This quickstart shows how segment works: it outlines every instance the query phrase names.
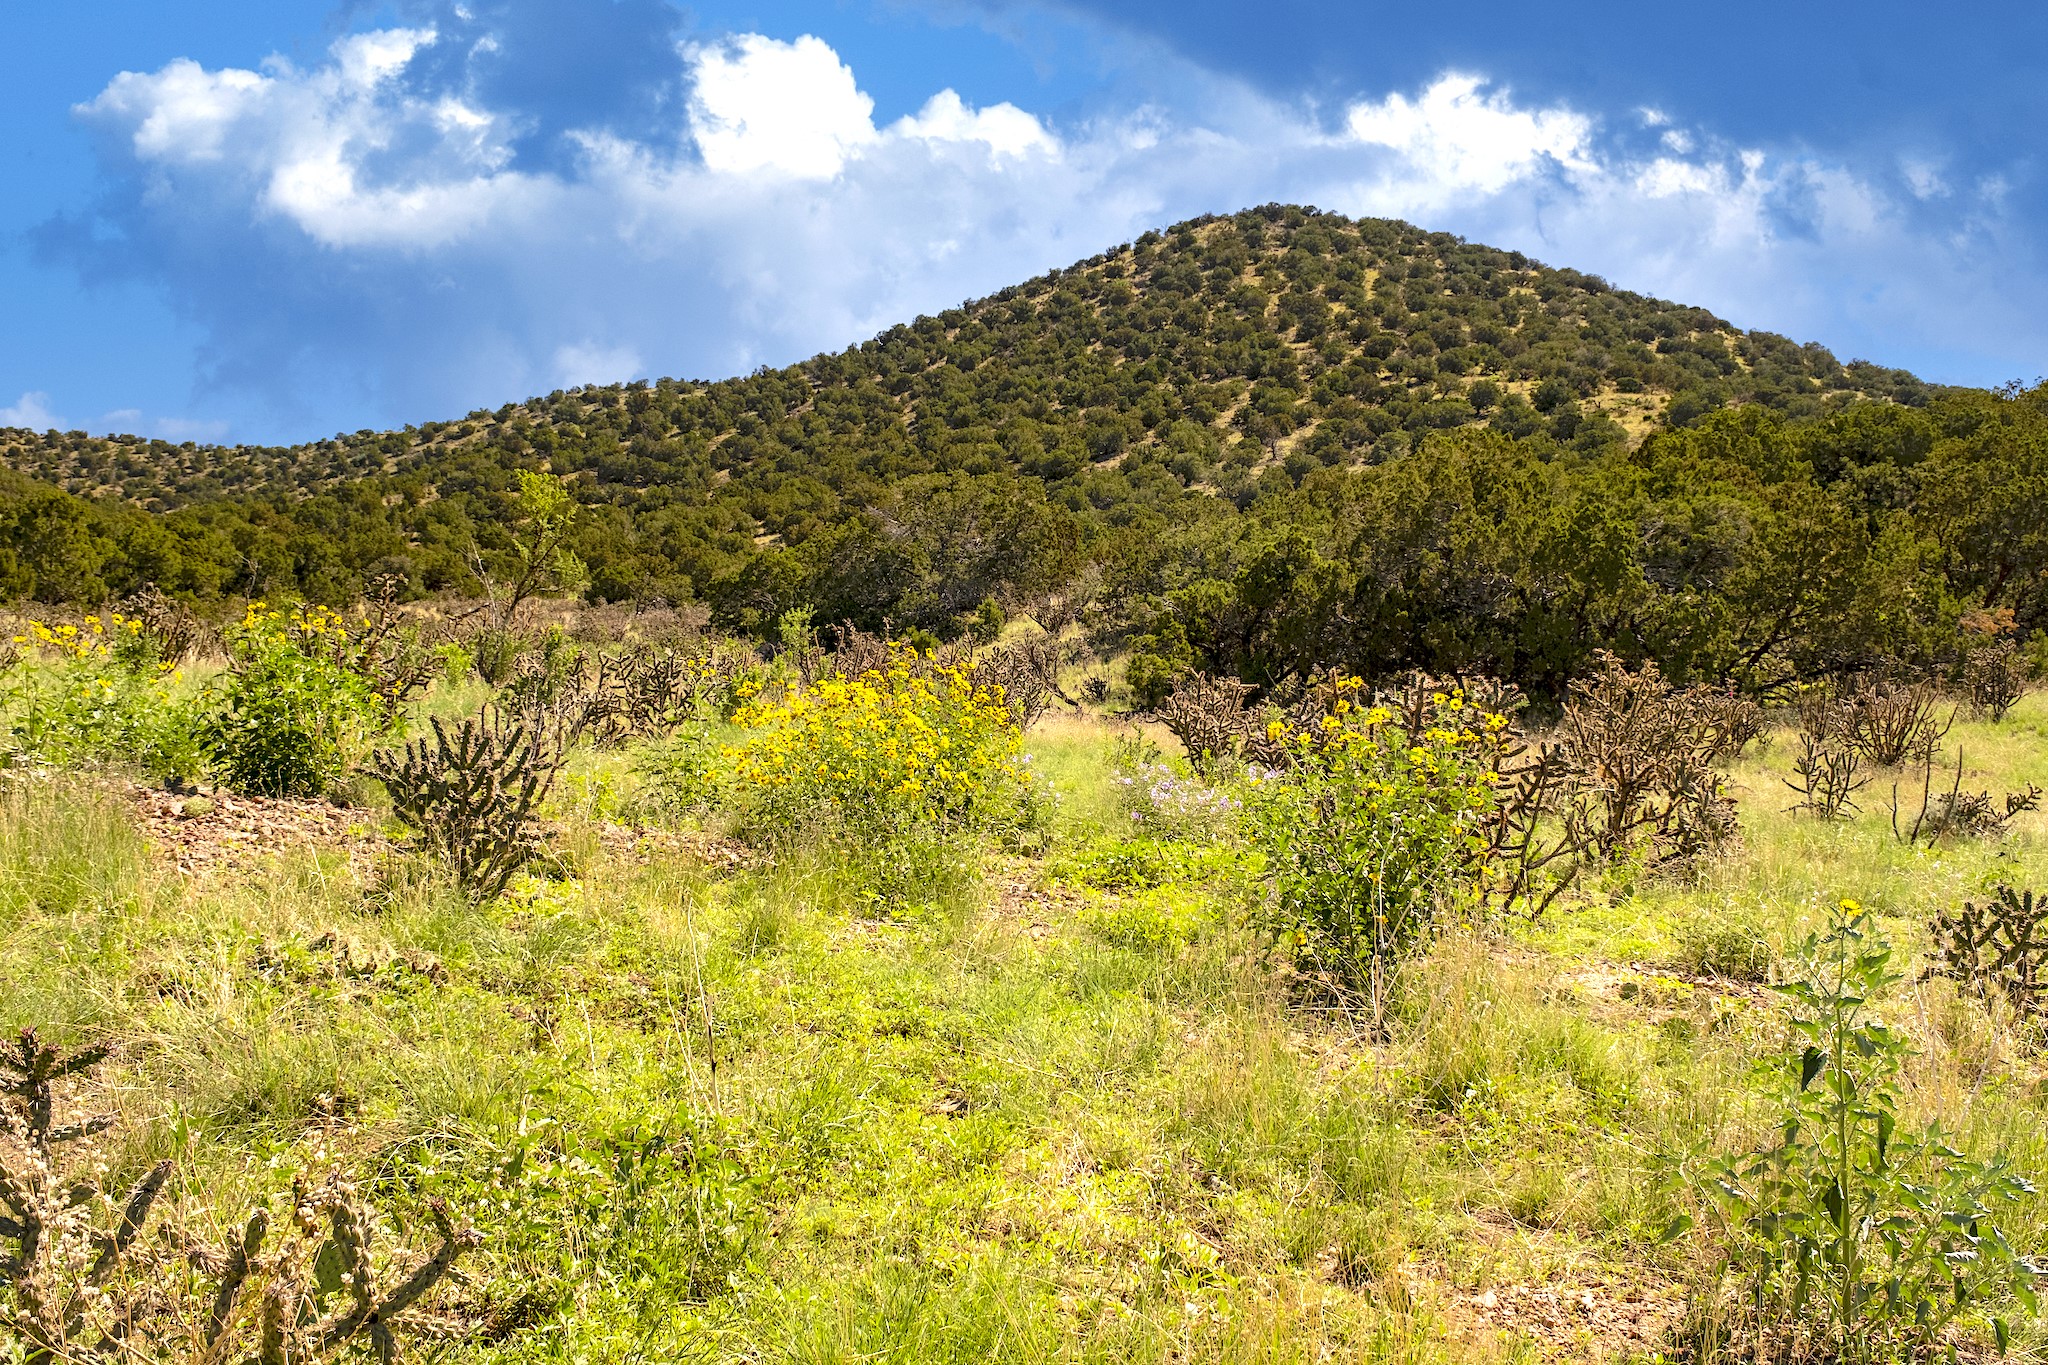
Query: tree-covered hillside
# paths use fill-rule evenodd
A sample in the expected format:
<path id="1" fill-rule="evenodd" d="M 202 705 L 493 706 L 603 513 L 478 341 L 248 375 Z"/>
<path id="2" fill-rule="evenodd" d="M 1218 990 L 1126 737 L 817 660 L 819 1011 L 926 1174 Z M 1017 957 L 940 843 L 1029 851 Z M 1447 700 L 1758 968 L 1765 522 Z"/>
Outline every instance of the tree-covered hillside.
<path id="1" fill-rule="evenodd" d="M 1575 672 L 1595 646 L 1658 657 L 1678 671 L 1769 681 L 1787 671 L 1949 651 L 1965 608 L 2009 609 L 2019 630 L 2042 624 L 2048 392 L 1950 390 L 1721 321 L 1705 311 L 1618 292 L 1597 279 L 1408 226 L 1272 207 L 1189 223 L 833 355 L 723 383 L 660 382 L 562 392 L 448 423 L 281 448 L 213 448 L 56 433 L 0 432 L 0 455 L 18 476 L 0 494 L 0 594 L 89 601 L 152 582 L 192 596 L 296 593 L 330 601 L 356 595 L 369 574 L 401 572 L 418 592 L 473 590 L 475 565 L 510 554 L 518 469 L 544 467 L 566 478 L 586 509 L 576 539 L 598 599 L 706 599 L 726 624 L 759 631 L 792 605 L 871 625 L 885 618 L 945 635 L 986 598 L 1017 605 L 1058 589 L 1093 597 L 1102 631 L 1132 640 L 1154 671 L 1197 658 L 1266 682 L 1313 665 L 1487 667 L 1541 686 Z"/>

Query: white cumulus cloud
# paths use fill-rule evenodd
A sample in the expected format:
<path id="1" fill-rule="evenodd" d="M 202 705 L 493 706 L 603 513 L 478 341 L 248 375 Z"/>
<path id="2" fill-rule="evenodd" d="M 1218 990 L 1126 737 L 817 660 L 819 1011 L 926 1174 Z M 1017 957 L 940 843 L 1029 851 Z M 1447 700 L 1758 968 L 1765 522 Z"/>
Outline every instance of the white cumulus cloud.
<path id="1" fill-rule="evenodd" d="M 645 375 L 645 370 L 638 352 L 630 346 L 608 346 L 586 340 L 558 348 L 553 357 L 555 381 L 564 388 L 596 384 L 616 383 Z"/>
<path id="2" fill-rule="evenodd" d="M 62 425 L 50 408 L 50 394 L 39 391 L 24 392 L 15 403 L 0 410 L 0 428 L 21 428 L 35 430 L 50 430 Z"/>
<path id="3" fill-rule="evenodd" d="M 1346 122 L 1350 135 L 1360 141 L 1399 151 L 1416 173 L 1415 182 L 1442 197 L 1469 190 L 1491 194 L 1542 170 L 1546 162 L 1569 172 L 1593 170 L 1590 119 L 1567 108 L 1527 109 L 1516 106 L 1506 92 L 1486 93 L 1480 77 L 1449 73 L 1433 82 L 1413 101 L 1399 93 L 1351 106 Z"/>
<path id="4" fill-rule="evenodd" d="M 425 100 L 396 89 L 395 78 L 437 37 L 432 29 L 394 29 L 348 37 L 333 45 L 328 63 L 307 72 L 275 60 L 267 74 L 233 68 L 210 72 L 183 58 L 152 74 L 124 72 L 78 111 L 91 125 L 129 129 L 136 161 L 155 169 L 164 191 L 248 193 L 251 208 L 282 216 L 327 246 L 400 245 L 422 247 L 446 243 L 498 215 L 517 211 L 539 189 L 524 176 L 500 173 L 508 154 L 500 121 L 451 97 Z M 376 184 L 367 173 L 369 162 L 389 159 L 396 148 L 401 175 Z"/>
<path id="5" fill-rule="evenodd" d="M 829 45 L 809 34 L 788 43 L 751 33 L 701 51 L 694 57 L 693 133 L 706 166 L 731 176 L 767 172 L 798 177 L 829 177 L 837 173 L 852 152 L 876 140 L 872 99 L 858 88 L 853 73 Z"/>
<path id="6" fill-rule="evenodd" d="M 1007 101 L 980 109 L 971 108 L 950 87 L 931 97 L 916 115 L 906 117 L 891 127 L 892 134 L 939 142 L 982 142 L 997 154 L 1021 156 L 1034 153 L 1057 154 L 1058 141 L 1037 118 Z"/>

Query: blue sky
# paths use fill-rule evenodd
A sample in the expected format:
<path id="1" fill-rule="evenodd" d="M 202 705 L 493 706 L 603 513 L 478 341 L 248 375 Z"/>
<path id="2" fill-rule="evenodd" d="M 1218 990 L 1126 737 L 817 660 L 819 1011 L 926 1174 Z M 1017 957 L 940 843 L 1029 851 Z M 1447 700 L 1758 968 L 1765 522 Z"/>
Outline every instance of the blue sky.
<path id="1" fill-rule="evenodd" d="M 13 3 L 0 16 L 0 303 L 0 423 L 272 443 L 447 417 L 569 384 L 656 375 L 716 378 L 834 348 L 1191 215 L 1278 200 L 1398 217 L 1607 276 L 1616 283 L 1948 382 L 1993 383 L 2048 371 L 2048 6 L 1665 6 L 1068 0 L 704 0 L 458 0 Z"/>

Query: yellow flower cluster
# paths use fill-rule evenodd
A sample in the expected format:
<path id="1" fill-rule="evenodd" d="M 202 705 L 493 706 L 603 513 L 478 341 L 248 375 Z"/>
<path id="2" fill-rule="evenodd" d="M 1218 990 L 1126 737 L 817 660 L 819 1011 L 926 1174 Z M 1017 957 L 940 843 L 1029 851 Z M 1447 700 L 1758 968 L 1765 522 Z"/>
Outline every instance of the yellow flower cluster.
<path id="1" fill-rule="evenodd" d="M 965 671 L 936 665 L 906 650 L 884 671 L 871 671 L 853 680 L 829 678 L 773 704 L 754 703 L 740 709 L 734 719 L 755 733 L 724 751 L 733 782 L 768 824 L 791 826 L 809 823 L 821 817 L 877 831 L 911 825 L 958 827 L 969 823 L 1018 779 L 1016 762 L 1021 740 L 998 689 L 976 688 Z"/>
<path id="2" fill-rule="evenodd" d="M 1335 678 L 1321 715 L 1294 725 L 1276 718 L 1267 726 L 1267 736 L 1294 769 L 1313 768 L 1329 774 L 1346 773 L 1361 795 L 1388 796 L 1418 784 L 1458 795 L 1460 802 L 1483 806 L 1500 777 L 1480 762 L 1508 719 L 1470 705 L 1461 689 L 1432 693 L 1429 720 L 1411 736 L 1394 727 L 1398 718 L 1391 708 L 1357 700 L 1366 687 L 1358 677 Z"/>
<path id="3" fill-rule="evenodd" d="M 105 618 L 96 615 L 88 618 L 83 626 L 66 623 L 51 625 L 31 620 L 25 623 L 24 633 L 11 637 L 16 645 L 40 649 L 72 661 L 108 657 L 119 635 L 137 636 L 142 630 L 142 622 L 111 611 Z"/>
<path id="4" fill-rule="evenodd" d="M 359 627 L 367 625 L 367 617 L 359 617 L 353 621 L 329 607 L 296 605 L 288 607 L 275 607 L 261 600 L 249 602 L 237 633 L 244 638 L 262 638 L 289 642 L 307 654 L 326 653 L 343 662 L 354 649 Z"/>
<path id="5" fill-rule="evenodd" d="M 1383 705 L 1368 705 L 1354 698 L 1366 688 L 1363 680 L 1353 675 L 1335 679 L 1321 715 L 1294 725 L 1276 718 L 1267 725 L 1267 738 L 1284 749 L 1329 761 L 1384 745 L 1383 730 L 1397 719 L 1393 710 Z M 1472 749 L 1507 725 L 1505 716 L 1483 712 L 1468 704 L 1461 689 L 1431 694 L 1431 720 L 1408 745 L 1411 761 L 1422 762 L 1431 754 Z"/>

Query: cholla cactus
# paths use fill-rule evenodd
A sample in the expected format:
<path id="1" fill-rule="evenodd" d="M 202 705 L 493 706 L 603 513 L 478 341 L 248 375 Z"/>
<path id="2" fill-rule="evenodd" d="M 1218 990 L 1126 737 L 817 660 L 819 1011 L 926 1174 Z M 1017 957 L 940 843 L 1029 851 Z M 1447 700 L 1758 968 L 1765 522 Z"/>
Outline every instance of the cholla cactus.
<path id="1" fill-rule="evenodd" d="M 1716 735 L 1715 758 L 1728 762 L 1740 757 L 1749 744 L 1765 738 L 1770 728 L 1769 716 L 1760 703 L 1731 689 L 1700 686 L 1692 689 L 1687 695 Z"/>
<path id="2" fill-rule="evenodd" d="M 1931 845 L 1951 836 L 1974 837 L 2002 837 L 2016 816 L 2039 808 L 2043 789 L 2031 783 L 2022 791 L 2005 793 L 2001 809 L 1989 791 L 1967 791 L 1963 790 L 1964 758 L 1959 750 L 1951 784 L 1945 792 L 1932 787 L 1933 764 L 1931 758 L 1923 761 L 1923 788 L 1921 809 L 1909 825 L 1902 823 L 1903 810 L 1895 783 L 1891 800 L 1894 835 L 1906 843 L 1916 844 L 1925 839 Z"/>
<path id="3" fill-rule="evenodd" d="M 1967 901 L 1958 909 L 1938 911 L 1931 925 L 1936 961 L 1923 975 L 1950 977 L 1979 995 L 2002 994 L 2019 1012 L 2036 1017 L 2048 1015 L 2048 898 L 2002 884 L 1995 897 L 1982 906 Z"/>
<path id="4" fill-rule="evenodd" d="M 1735 832 L 1735 803 L 1711 764 L 1722 743 L 1711 719 L 1690 694 L 1674 690 L 1652 662 L 1631 673 L 1615 655 L 1602 651 L 1594 675 L 1574 682 L 1558 728 L 1558 744 L 1572 770 L 1569 795 L 1560 809 L 1580 845 L 1601 859 L 1631 847 L 1640 847 L 1653 864 L 1676 865 L 1691 862 L 1725 843 Z"/>
<path id="5" fill-rule="evenodd" d="M 1973 708 L 1994 723 L 1999 722 L 2024 697 L 2030 686 L 2028 662 L 2015 640 L 1999 639 L 1986 642 L 1970 650 L 1964 662 L 1962 681 Z"/>
<path id="6" fill-rule="evenodd" d="M 1217 761 L 1237 756 L 1257 732 L 1259 717 L 1245 705 L 1255 688 L 1237 679 L 1213 677 L 1194 671 L 1179 677 L 1172 691 L 1156 712 L 1157 718 L 1183 746 L 1191 762 L 1204 771 Z"/>
<path id="7" fill-rule="evenodd" d="M 0 1110 L 0 1238 L 15 1244 L 0 1262 L 0 1281 L 11 1293 L 0 1305 L 0 1327 L 12 1330 L 27 1347 L 26 1360 L 36 1365 L 110 1353 L 121 1341 L 123 1313 L 109 1313 L 103 1288 L 130 1251 L 171 1171 L 168 1160 L 149 1169 L 129 1191 L 111 1228 L 101 1226 L 111 1203 L 94 1178 L 65 1181 L 62 1148 L 78 1150 L 113 1123 L 103 1115 L 68 1124 L 58 1124 L 53 1083 L 93 1069 L 109 1052 L 103 1045 L 65 1055 L 27 1028 L 0 1056 L 5 1105 Z"/>
<path id="8" fill-rule="evenodd" d="M 395 815 L 418 832 L 424 842 L 448 862 L 464 892 L 479 903 L 497 896 L 534 851 L 533 819 L 564 759 L 562 748 L 493 709 L 449 727 L 438 718 L 432 720 L 433 743 L 422 737 L 399 750 L 380 752 L 370 766 L 392 796 Z"/>
<path id="9" fill-rule="evenodd" d="M 529 733 L 553 749 L 563 752 L 586 739 L 601 744 L 617 741 L 625 733 L 626 698 L 621 683 L 624 666 L 620 657 L 582 650 L 563 641 L 560 648 L 541 648 L 518 655 L 502 695 L 503 705 Z"/>
<path id="10" fill-rule="evenodd" d="M 181 663 L 198 649 L 203 631 L 201 624 L 184 605 L 165 595 L 154 583 L 149 583 L 121 604 L 121 611 L 128 619 L 138 623 L 141 632 L 153 642 L 156 660 L 167 666 Z"/>
<path id="11" fill-rule="evenodd" d="M 871 672 L 886 673 L 896 659 L 887 637 L 886 631 L 879 635 L 865 632 L 849 624 L 836 625 L 831 628 L 834 642 L 829 658 L 822 667 L 832 675 L 849 681 Z"/>
<path id="12" fill-rule="evenodd" d="M 186 1259 L 212 1284 L 202 1312 L 168 1300 L 159 1285 L 172 1279 L 162 1251 L 137 1245 L 173 1169 L 168 1160 L 151 1167 L 115 1206 L 91 1175 L 77 1180 L 64 1173 L 84 1166 L 91 1139 L 112 1125 L 108 1117 L 58 1124 L 54 1083 L 90 1071 L 109 1055 L 103 1046 L 66 1054 L 43 1043 L 31 1028 L 0 1053 L 0 1240 L 14 1245 L 0 1261 L 0 1333 L 22 1344 L 27 1365 L 72 1365 L 91 1360 L 161 1360 L 181 1346 L 195 1362 L 227 1360 L 236 1330 L 254 1327 L 257 1365 L 284 1365 L 327 1358 L 349 1342 L 364 1341 L 383 1365 L 396 1365 L 408 1313 L 481 1238 L 471 1227 L 456 1225 L 438 1201 L 429 1207 L 441 1244 L 404 1275 L 381 1273 L 373 1255 L 372 1220 L 356 1188 L 336 1176 L 315 1192 L 301 1183 L 294 1191 L 295 1220 L 303 1234 L 331 1243 L 340 1272 L 336 1285 L 322 1285 L 317 1265 L 311 1289 L 300 1269 L 302 1246 L 262 1254 L 272 1228 L 267 1211 L 256 1208 L 224 1251 L 186 1247 Z M 339 1291 L 345 1301 L 323 1318 L 321 1304 Z M 240 1311 L 251 1298 L 261 1302 L 255 1315 Z"/>
<path id="13" fill-rule="evenodd" d="M 481 1244 L 481 1236 L 466 1224 L 457 1227 L 441 1200 L 430 1201 L 429 1212 L 441 1241 L 436 1250 L 401 1278 L 381 1273 L 373 1254 L 373 1221 L 356 1187 L 335 1175 L 317 1190 L 300 1181 L 294 1189 L 294 1215 L 303 1233 L 318 1237 L 324 1228 L 335 1251 L 345 1303 L 325 1319 L 308 1322 L 304 1290 L 289 1280 L 275 1281 L 263 1299 L 260 1365 L 279 1365 L 332 1351 L 352 1340 L 365 1339 L 382 1365 L 395 1365 L 401 1354 L 395 1329 L 403 1324 L 402 1316 L 447 1275 L 460 1255 Z"/>
<path id="14" fill-rule="evenodd" d="M 1852 795 L 1868 783 L 1868 777 L 1860 775 L 1861 761 L 1859 751 L 1852 745 L 1803 727 L 1799 733 L 1801 751 L 1794 763 L 1794 777 L 1784 781 L 1799 796 L 1791 809 L 1807 812 L 1820 819 L 1829 821 L 1845 818 L 1857 809 Z"/>
<path id="15" fill-rule="evenodd" d="M 1945 718 L 1940 713 L 1940 693 L 1931 681 L 1906 679 L 1875 673 L 1858 676 L 1842 696 L 1851 741 L 1866 760 L 1880 767 L 1897 767 L 1909 761 L 1932 760 L 1956 718 L 1952 707 Z"/>
<path id="16" fill-rule="evenodd" d="M 623 726 L 631 734 L 656 737 L 670 733 L 695 716 L 699 689 L 709 669 L 709 660 L 680 648 L 643 645 L 630 650 L 621 659 L 617 674 Z"/>
<path id="17" fill-rule="evenodd" d="M 1857 809 L 1853 794 L 1869 783 L 1863 771 L 1863 752 L 1855 740 L 1856 711 L 1830 684 L 1803 687 L 1795 705 L 1800 753 L 1794 763 L 1794 777 L 1784 781 L 1798 797 L 1791 808 L 1830 821 L 1847 817 Z"/>
<path id="18" fill-rule="evenodd" d="M 1059 645 L 1050 635 L 1038 635 L 984 651 L 971 664 L 971 675 L 976 688 L 999 688 L 1018 730 L 1028 730 L 1044 713 L 1058 691 Z"/>

